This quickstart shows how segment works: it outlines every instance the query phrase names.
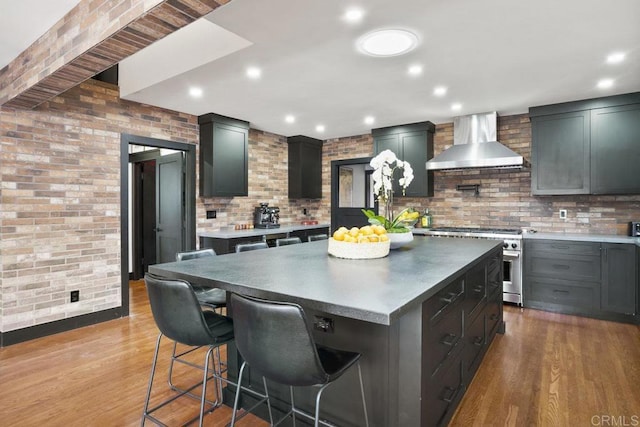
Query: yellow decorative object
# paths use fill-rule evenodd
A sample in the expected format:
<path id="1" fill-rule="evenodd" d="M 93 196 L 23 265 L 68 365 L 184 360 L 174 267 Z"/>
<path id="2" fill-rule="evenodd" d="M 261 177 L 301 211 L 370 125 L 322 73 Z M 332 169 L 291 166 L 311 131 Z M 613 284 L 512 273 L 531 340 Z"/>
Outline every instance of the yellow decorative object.
<path id="1" fill-rule="evenodd" d="M 338 258 L 353 259 L 372 259 L 385 257 L 389 254 L 390 248 L 390 244 L 389 240 L 375 242 L 369 239 L 365 243 L 364 239 L 367 238 L 363 236 L 359 242 L 338 241 L 333 238 L 329 238 L 328 245 L 328 253 L 333 256 Z"/>

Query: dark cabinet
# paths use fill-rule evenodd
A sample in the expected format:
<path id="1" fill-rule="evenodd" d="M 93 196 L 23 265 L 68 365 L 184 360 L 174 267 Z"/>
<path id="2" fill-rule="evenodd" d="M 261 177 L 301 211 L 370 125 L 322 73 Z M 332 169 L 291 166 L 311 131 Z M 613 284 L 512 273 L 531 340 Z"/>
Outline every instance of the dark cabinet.
<path id="1" fill-rule="evenodd" d="M 531 187 L 533 195 L 604 194 L 640 194 L 640 175 L 636 172 L 640 159 L 640 92 L 623 95 L 530 108 L 529 113 L 532 131 L 532 158 Z"/>
<path id="2" fill-rule="evenodd" d="M 640 194 L 640 174 L 637 170 L 640 166 L 640 104 L 629 105 L 591 110 L 591 162 L 592 178 L 591 187 L 593 194 Z"/>
<path id="3" fill-rule="evenodd" d="M 602 273 L 601 296 L 601 309 L 610 312 L 629 314 L 634 314 L 636 309 L 637 272 L 636 263 L 636 246 L 629 244 L 624 244 L 602 243 Z"/>
<path id="4" fill-rule="evenodd" d="M 532 194 L 537 195 L 560 194 L 588 194 L 590 190 L 590 160 L 589 156 L 590 138 L 590 111 L 580 111 L 576 112 L 531 118 L 532 128 L 532 169 L 531 176 Z"/>
<path id="5" fill-rule="evenodd" d="M 312 138 L 304 136 L 288 137 L 288 194 L 290 198 L 318 199 L 322 197 L 322 141 Z"/>
<path id="6" fill-rule="evenodd" d="M 425 165 L 427 160 L 433 158 L 433 139 L 435 131 L 435 125 L 429 121 L 391 127 L 372 129 L 375 155 L 387 149 L 393 151 L 400 160 L 408 161 L 413 169 L 414 179 L 406 189 L 405 197 L 433 197 L 433 171 L 427 171 Z M 404 195 L 398 184 L 402 172 L 396 171 L 397 175 L 394 175 L 394 196 L 400 197 Z"/>
<path id="7" fill-rule="evenodd" d="M 199 181 L 201 197 L 223 197 L 248 196 L 248 145 L 249 123 L 239 120 L 215 114 L 210 113 L 198 117 L 198 122 L 200 126 L 200 162 Z"/>
<path id="8" fill-rule="evenodd" d="M 566 241 L 537 239 L 525 241 L 524 252 L 524 303 L 525 307 L 634 323 L 637 322 L 636 294 L 638 285 L 637 247 L 633 244 Z"/>

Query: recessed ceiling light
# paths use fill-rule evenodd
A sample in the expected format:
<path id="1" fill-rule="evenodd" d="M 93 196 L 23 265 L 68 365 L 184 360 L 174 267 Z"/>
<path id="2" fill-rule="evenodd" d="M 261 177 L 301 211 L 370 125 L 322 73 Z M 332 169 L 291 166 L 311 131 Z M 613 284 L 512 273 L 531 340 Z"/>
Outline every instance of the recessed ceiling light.
<path id="1" fill-rule="evenodd" d="M 355 23 L 360 21 L 364 15 L 364 13 L 362 10 L 353 8 L 355 9 L 350 9 L 346 11 L 344 15 L 344 19 L 349 22 Z"/>
<path id="2" fill-rule="evenodd" d="M 368 125 L 370 125 L 374 123 L 375 122 L 375 118 L 372 116 L 368 116 L 364 118 L 364 123 Z"/>
<path id="3" fill-rule="evenodd" d="M 444 86 L 438 86 L 434 88 L 433 93 L 436 96 L 441 97 L 447 94 L 447 88 Z"/>
<path id="4" fill-rule="evenodd" d="M 250 67 L 246 69 L 246 74 L 249 78 L 256 79 L 260 78 L 261 74 L 261 69 L 260 69 L 256 67 Z"/>
<path id="5" fill-rule="evenodd" d="M 409 67 L 408 72 L 411 75 L 416 76 L 421 74 L 423 70 L 423 69 L 421 65 L 413 65 Z"/>
<path id="6" fill-rule="evenodd" d="M 418 43 L 418 37 L 410 31 L 398 29 L 388 29 L 386 30 L 379 30 L 368 33 L 358 39 L 357 46 L 360 51 L 371 56 L 384 57 L 401 55 L 407 53 L 415 48 Z"/>
<path id="7" fill-rule="evenodd" d="M 607 56 L 606 62 L 610 64 L 616 64 L 622 62 L 625 58 L 625 53 L 621 52 L 615 52 Z"/>
<path id="8" fill-rule="evenodd" d="M 451 110 L 456 111 L 457 111 L 461 110 L 462 106 L 462 104 L 460 103 L 455 103 L 451 105 Z"/>
<path id="9" fill-rule="evenodd" d="M 321 133 L 325 131 L 325 126 L 321 124 L 319 125 L 317 125 L 315 129 L 317 133 L 318 132 Z"/>
<path id="10" fill-rule="evenodd" d="M 203 91 L 201 88 L 197 87 L 191 87 L 189 90 L 189 95 L 195 98 L 199 98 L 203 96 Z"/>
<path id="11" fill-rule="evenodd" d="M 288 123 L 294 123 L 295 121 L 295 116 L 291 115 L 287 115 L 286 117 L 285 115 L 285 121 Z"/>
<path id="12" fill-rule="evenodd" d="M 597 86 L 598 88 L 603 89 L 607 89 L 612 87 L 614 83 L 614 80 L 612 79 L 602 79 L 598 81 Z"/>

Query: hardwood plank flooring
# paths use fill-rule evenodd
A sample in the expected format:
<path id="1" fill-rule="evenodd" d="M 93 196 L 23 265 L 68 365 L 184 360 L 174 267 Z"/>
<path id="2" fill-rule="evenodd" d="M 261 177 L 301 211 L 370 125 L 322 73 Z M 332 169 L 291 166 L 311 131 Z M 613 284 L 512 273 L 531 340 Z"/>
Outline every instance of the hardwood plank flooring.
<path id="1" fill-rule="evenodd" d="M 630 325 L 529 310 L 522 311 L 508 305 L 505 309 L 506 334 L 496 338 L 450 425 L 455 426 L 530 426 L 606 425 L 602 416 L 613 417 L 630 425 L 640 424 L 640 327 Z M 143 282 L 131 282 L 131 316 L 19 344 L 0 349 L 0 426 L 133 426 L 139 424 L 157 332 L 149 307 Z M 180 399 L 157 415 L 171 425 L 179 425 L 198 412 L 198 403 L 190 399 Z M 153 399 L 159 399 L 169 394 L 165 384 L 171 342 L 164 340 Z M 205 426 L 224 426 L 230 418 L 230 408 L 224 406 L 205 418 Z M 180 366 L 177 372 L 180 385 L 198 381 L 201 373 Z M 250 427 L 261 427 L 269 424 L 250 415 L 238 425 Z"/>

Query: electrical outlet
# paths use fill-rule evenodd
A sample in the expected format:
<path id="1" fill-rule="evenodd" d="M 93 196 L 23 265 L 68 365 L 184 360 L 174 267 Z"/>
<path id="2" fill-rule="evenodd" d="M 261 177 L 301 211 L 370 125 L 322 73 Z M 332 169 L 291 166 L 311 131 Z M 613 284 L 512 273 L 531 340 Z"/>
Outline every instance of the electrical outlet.
<path id="1" fill-rule="evenodd" d="M 303 208 L 303 213 L 305 216 L 308 215 L 308 211 L 307 208 Z"/>
<path id="2" fill-rule="evenodd" d="M 217 211 L 215 210 L 210 210 L 206 211 L 206 218 L 209 219 L 215 219 L 217 216 Z"/>
<path id="3" fill-rule="evenodd" d="M 567 218 L 567 210 L 565 209 L 560 209 L 559 212 L 559 218 L 562 219 L 566 220 Z"/>
<path id="4" fill-rule="evenodd" d="M 78 302 L 79 300 L 79 290 L 75 290 L 70 292 L 70 302 Z"/>

